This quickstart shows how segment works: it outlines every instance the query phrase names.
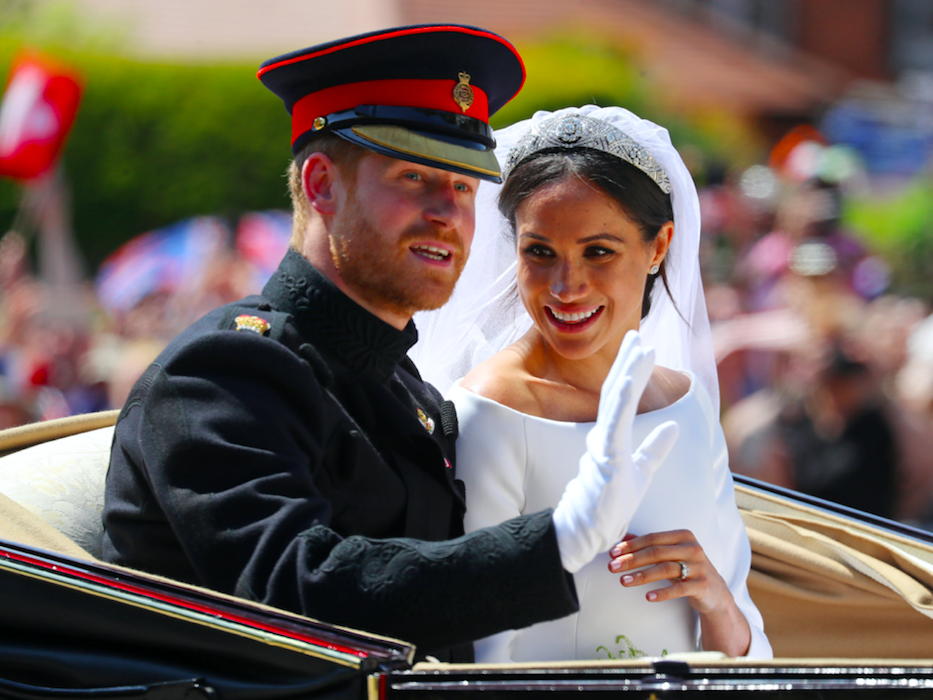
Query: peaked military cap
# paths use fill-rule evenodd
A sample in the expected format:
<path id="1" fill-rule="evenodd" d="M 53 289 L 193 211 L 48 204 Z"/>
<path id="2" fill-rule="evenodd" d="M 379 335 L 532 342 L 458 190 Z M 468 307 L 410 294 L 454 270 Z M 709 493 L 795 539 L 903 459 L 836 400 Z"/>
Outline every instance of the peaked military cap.
<path id="1" fill-rule="evenodd" d="M 501 181 L 499 166 L 494 154 L 495 142 L 488 118 L 516 95 L 525 81 L 524 66 L 515 48 L 500 36 L 482 29 L 458 25 L 422 25 L 387 29 L 346 38 L 279 56 L 263 63 L 258 74 L 264 85 L 281 98 L 292 117 L 292 151 L 296 155 L 314 135 L 330 132 L 377 153 L 497 182 Z"/>

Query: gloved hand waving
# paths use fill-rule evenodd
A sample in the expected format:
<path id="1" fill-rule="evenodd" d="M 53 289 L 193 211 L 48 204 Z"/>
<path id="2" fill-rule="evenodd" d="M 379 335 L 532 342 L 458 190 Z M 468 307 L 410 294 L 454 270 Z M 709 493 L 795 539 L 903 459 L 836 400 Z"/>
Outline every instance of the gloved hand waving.
<path id="1" fill-rule="evenodd" d="M 587 451 L 580 460 L 578 475 L 569 482 L 553 514 L 563 568 L 572 573 L 576 572 L 601 552 L 609 550 L 623 535 L 647 490 L 653 475 L 673 446 L 678 433 L 678 425 L 671 421 L 658 426 L 634 451 L 632 444 L 632 426 L 640 398 L 652 374 L 654 363 L 654 350 L 642 348 L 639 333 L 629 330 L 601 389 L 597 420 L 586 439 Z"/>

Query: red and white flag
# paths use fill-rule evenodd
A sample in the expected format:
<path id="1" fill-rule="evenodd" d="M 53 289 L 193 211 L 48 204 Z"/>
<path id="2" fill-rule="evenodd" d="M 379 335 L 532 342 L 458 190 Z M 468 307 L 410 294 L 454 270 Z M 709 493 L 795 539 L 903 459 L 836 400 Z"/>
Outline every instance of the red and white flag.
<path id="1" fill-rule="evenodd" d="M 34 53 L 27 53 L 19 56 L 14 62 L 0 108 L 0 176 L 23 180 L 33 179 L 48 171 L 58 158 L 76 115 L 82 92 L 82 82 L 75 71 Z"/>

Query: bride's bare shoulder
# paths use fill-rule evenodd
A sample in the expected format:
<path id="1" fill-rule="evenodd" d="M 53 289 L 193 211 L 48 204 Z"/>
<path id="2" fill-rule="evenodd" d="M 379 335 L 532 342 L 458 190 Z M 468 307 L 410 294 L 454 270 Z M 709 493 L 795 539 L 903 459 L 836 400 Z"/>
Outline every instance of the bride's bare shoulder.
<path id="1" fill-rule="evenodd" d="M 655 366 L 648 390 L 652 397 L 650 411 L 666 407 L 674 403 L 688 393 L 692 381 L 687 374 L 670 368 Z"/>
<path id="2" fill-rule="evenodd" d="M 537 401 L 530 388 L 524 355 L 520 349 L 514 346 L 510 346 L 473 368 L 460 383 L 462 387 L 479 395 L 523 413 L 537 414 Z"/>

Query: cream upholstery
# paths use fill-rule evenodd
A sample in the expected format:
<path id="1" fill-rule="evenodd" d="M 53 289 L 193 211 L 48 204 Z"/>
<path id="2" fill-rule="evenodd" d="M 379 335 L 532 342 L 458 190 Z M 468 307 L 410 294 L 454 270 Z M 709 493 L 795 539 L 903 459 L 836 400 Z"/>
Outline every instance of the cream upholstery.
<path id="1" fill-rule="evenodd" d="M 933 658 L 933 545 L 765 493 L 760 493 L 738 486 L 735 493 L 753 549 L 752 569 L 748 581 L 750 592 L 764 618 L 766 632 L 776 656 L 790 658 Z"/>
<path id="2" fill-rule="evenodd" d="M 0 492 L 57 529 L 94 557 L 100 558 L 102 535 L 101 513 L 104 499 L 104 485 L 114 428 L 109 426 L 38 444 L 0 458 Z"/>
<path id="3" fill-rule="evenodd" d="M 752 544 L 753 562 L 748 587 L 765 620 L 765 628 L 777 656 L 789 658 L 933 658 L 933 545 L 739 485 L 735 493 Z M 0 451 L 17 450 L 0 458 L 0 538 L 82 558 L 75 543 L 95 559 L 100 557 L 104 484 L 117 411 L 0 431 Z"/>

